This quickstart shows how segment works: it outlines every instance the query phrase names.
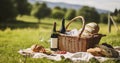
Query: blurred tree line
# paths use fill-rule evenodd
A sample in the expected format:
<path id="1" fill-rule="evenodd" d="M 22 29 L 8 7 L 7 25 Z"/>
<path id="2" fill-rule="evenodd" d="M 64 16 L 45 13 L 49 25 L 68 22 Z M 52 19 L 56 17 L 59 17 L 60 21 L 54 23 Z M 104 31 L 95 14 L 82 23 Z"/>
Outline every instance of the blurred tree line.
<path id="1" fill-rule="evenodd" d="M 33 5 L 31 12 L 31 15 L 37 18 L 38 18 L 38 22 L 40 23 L 40 19 L 46 17 L 48 17 L 51 13 L 51 9 L 47 7 L 48 6 L 44 3 L 41 4 L 37 2 Z"/>
<path id="2" fill-rule="evenodd" d="M 0 10 L 0 22 L 2 21 L 6 22 L 4 21 L 15 21 L 16 16 L 21 15 L 19 16 L 26 15 L 30 15 L 35 17 L 39 20 L 37 21 L 40 22 L 40 19 L 47 17 L 58 19 L 60 19 L 64 17 L 68 20 L 69 20 L 75 17 L 75 16 L 79 16 L 80 15 L 84 17 L 87 23 L 88 22 L 92 22 L 90 21 L 100 23 L 102 22 L 103 23 L 107 23 L 108 19 L 108 14 L 106 13 L 98 13 L 96 9 L 92 7 L 84 6 L 80 9 L 78 10 L 63 8 L 59 8 L 61 7 L 57 6 L 51 9 L 47 7 L 49 6 L 46 5 L 46 3 L 42 2 L 43 3 L 39 2 L 41 3 L 36 2 L 35 4 L 31 4 L 27 2 L 29 1 L 25 0 L 1 0 L 0 5 L 1 9 Z M 118 22 L 120 23 L 120 10 L 115 9 L 115 11 L 110 14 L 115 17 L 113 18 Z"/>
<path id="3" fill-rule="evenodd" d="M 26 1 L 28 0 L 1 0 L 0 3 L 0 21 L 14 21 L 16 17 L 18 14 L 22 16 L 23 15 L 30 15 L 31 10 L 30 12 L 31 8 L 31 4 Z"/>

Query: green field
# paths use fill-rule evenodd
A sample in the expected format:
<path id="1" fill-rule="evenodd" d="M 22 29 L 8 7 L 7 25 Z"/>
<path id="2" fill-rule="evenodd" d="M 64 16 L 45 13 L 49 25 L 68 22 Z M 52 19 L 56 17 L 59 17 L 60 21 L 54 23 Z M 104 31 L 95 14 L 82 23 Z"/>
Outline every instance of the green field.
<path id="1" fill-rule="evenodd" d="M 2 28 L 4 29 L 0 30 L 0 63 L 23 63 L 22 60 L 24 60 L 23 56 L 22 56 L 17 52 L 21 49 L 24 49 L 29 47 L 34 44 L 40 44 L 44 46 L 45 48 L 49 48 L 49 44 L 48 40 L 50 39 L 50 34 L 52 29 L 53 23 L 55 20 L 57 23 L 57 30 L 61 29 L 60 28 L 61 22 L 62 21 L 58 19 L 44 18 L 43 20 L 42 18 L 40 23 L 38 23 L 36 18 L 30 16 L 26 16 L 20 17 L 18 15 L 17 19 L 18 21 L 14 23 L 7 23 L 3 25 L 3 23 L 0 23 L 0 27 L 4 27 Z M 101 43 L 105 42 L 114 46 L 120 46 L 120 31 L 119 33 L 117 32 L 116 31 L 115 27 L 112 26 L 112 30 L 110 34 L 108 33 L 107 28 L 108 28 L 106 24 L 99 24 L 100 28 L 100 32 L 98 33 L 106 34 L 107 36 L 102 38 L 100 42 Z M 48 60 L 44 58 L 45 59 L 38 59 L 28 58 L 27 61 L 27 63 L 70 63 L 63 60 L 61 61 L 56 61 Z M 77 21 L 72 23 L 69 29 L 71 29 L 75 28 L 80 29 L 81 27 L 81 22 Z M 68 22 L 70 21 L 66 21 L 66 25 Z M 119 25 L 118 27 L 120 28 L 120 24 L 117 25 Z M 115 63 L 113 60 L 112 63 Z M 7 27 L 4 26 L 6 25 Z"/>

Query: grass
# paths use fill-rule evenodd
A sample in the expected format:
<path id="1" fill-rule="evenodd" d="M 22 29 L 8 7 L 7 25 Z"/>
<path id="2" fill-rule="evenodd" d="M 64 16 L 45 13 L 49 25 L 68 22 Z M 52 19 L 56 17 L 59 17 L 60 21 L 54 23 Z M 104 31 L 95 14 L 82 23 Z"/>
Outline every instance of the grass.
<path id="1" fill-rule="evenodd" d="M 17 52 L 18 50 L 27 48 L 34 44 L 40 44 L 47 48 L 49 48 L 49 44 L 48 40 L 50 39 L 50 34 L 52 29 L 53 23 L 55 20 L 57 23 L 57 30 L 61 29 L 60 28 L 61 22 L 61 20 L 57 19 L 46 18 L 41 20 L 41 23 L 38 23 L 36 18 L 29 16 L 18 17 L 20 16 L 17 17 L 18 22 L 14 23 L 9 23 L 5 25 L 8 25 L 4 30 L 0 30 L 0 63 L 23 63 L 22 61 L 24 60 L 23 56 L 22 56 Z M 120 46 L 120 35 L 116 33 L 115 29 L 112 25 L 112 32 L 109 34 L 108 35 L 107 29 L 107 25 L 105 24 L 99 24 L 101 29 L 99 33 L 106 34 L 107 36 L 102 38 L 100 42 L 101 43 L 106 42 L 114 46 Z M 48 60 L 44 58 L 42 59 L 38 59 L 28 58 L 27 61 L 27 63 L 69 63 L 71 62 L 67 62 L 63 60 L 61 61 L 56 61 Z M 73 22 L 69 28 L 70 29 L 76 28 L 79 29 L 81 28 L 81 23 L 77 22 Z M 0 24 L 0 26 L 1 26 L 5 27 L 4 26 L 3 24 Z M 66 25 L 68 22 L 69 21 L 66 21 Z M 119 27 L 120 29 L 120 25 L 119 23 Z M 113 61 L 112 61 L 113 63 L 115 62 Z"/>

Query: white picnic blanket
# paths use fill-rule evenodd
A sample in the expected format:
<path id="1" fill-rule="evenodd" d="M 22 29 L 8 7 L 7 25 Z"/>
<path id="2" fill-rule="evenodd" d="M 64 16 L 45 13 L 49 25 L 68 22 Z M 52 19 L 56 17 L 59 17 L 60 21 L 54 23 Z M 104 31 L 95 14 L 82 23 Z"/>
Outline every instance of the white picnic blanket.
<path id="1" fill-rule="evenodd" d="M 65 54 L 57 54 L 47 55 L 43 53 L 41 53 L 31 52 L 33 51 L 29 48 L 25 49 L 23 49 L 18 51 L 18 53 L 20 53 L 22 55 L 28 55 L 32 57 L 33 58 L 45 58 L 57 61 L 63 60 L 62 59 L 63 56 L 65 59 L 69 58 L 71 60 L 75 62 L 78 61 L 82 61 L 87 62 L 92 58 L 96 58 L 98 61 L 103 62 L 109 59 L 111 60 L 115 59 L 120 60 L 120 56 L 119 58 L 112 58 L 100 57 L 94 56 L 91 54 L 87 52 L 80 52 L 72 53 L 68 52 Z M 119 53 L 120 55 L 120 50 Z"/>

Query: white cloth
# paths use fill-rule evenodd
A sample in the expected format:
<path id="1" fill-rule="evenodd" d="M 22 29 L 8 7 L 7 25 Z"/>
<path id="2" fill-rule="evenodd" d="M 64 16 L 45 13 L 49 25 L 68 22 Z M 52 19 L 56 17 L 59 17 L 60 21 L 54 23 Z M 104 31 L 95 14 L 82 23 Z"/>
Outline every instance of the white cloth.
<path id="1" fill-rule="evenodd" d="M 73 55 L 71 57 L 72 60 L 75 61 L 81 60 L 86 61 L 88 62 L 89 60 L 90 59 L 94 57 L 93 55 L 87 52 L 76 52 L 78 53 L 73 53 Z"/>
<path id="2" fill-rule="evenodd" d="M 47 55 L 43 53 L 38 53 L 32 52 L 31 54 L 30 49 L 29 47 L 28 49 L 24 50 L 26 49 L 18 51 L 20 54 L 25 55 L 32 54 L 32 57 L 35 58 L 47 58 L 52 60 L 56 60 L 57 61 L 62 60 L 61 56 L 64 56 L 64 58 L 68 58 L 72 60 L 72 61 L 76 61 L 80 60 L 89 61 L 90 58 L 95 57 L 89 53 L 85 52 L 81 52 L 71 53 L 67 52 L 66 54 L 59 54 Z"/>
<path id="3" fill-rule="evenodd" d="M 91 54 L 87 52 L 81 52 L 71 53 L 67 52 L 66 54 L 59 54 L 47 55 L 43 53 L 38 53 L 32 52 L 30 48 L 26 48 L 28 49 L 19 50 L 18 53 L 20 53 L 22 55 L 28 55 L 32 57 L 33 58 L 45 58 L 53 60 L 58 61 L 62 60 L 61 56 L 64 56 L 64 58 L 68 58 L 74 62 L 79 61 L 86 61 L 84 63 L 89 61 L 89 59 L 94 58 L 96 58 L 98 61 L 103 62 L 109 59 L 116 59 L 120 60 L 120 56 L 119 58 L 112 58 L 100 57 L 94 56 Z M 120 52 L 119 53 L 120 55 Z"/>
<path id="4" fill-rule="evenodd" d="M 67 35 L 72 36 L 78 36 L 78 31 L 79 30 L 75 29 L 70 30 L 72 31 L 66 32 Z"/>

